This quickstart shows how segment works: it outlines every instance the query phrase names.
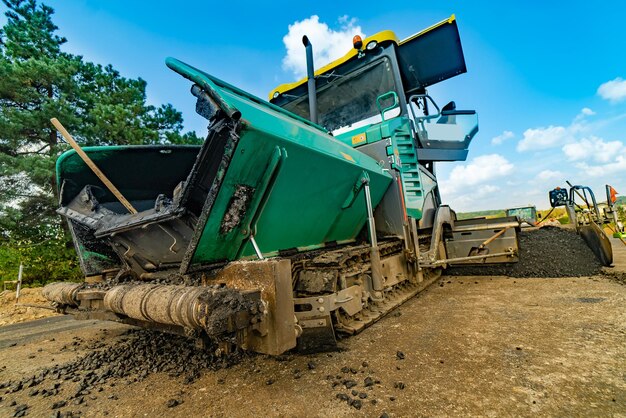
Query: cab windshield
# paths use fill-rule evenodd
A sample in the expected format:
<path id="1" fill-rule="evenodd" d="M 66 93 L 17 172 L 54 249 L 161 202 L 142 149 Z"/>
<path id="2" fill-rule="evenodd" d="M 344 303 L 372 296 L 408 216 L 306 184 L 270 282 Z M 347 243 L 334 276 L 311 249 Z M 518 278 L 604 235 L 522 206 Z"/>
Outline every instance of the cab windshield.
<path id="1" fill-rule="evenodd" d="M 337 69 L 330 73 L 318 76 L 318 89 L 317 94 L 318 124 L 332 132 L 344 127 L 348 127 L 360 121 L 380 114 L 376 101 L 379 96 L 390 91 L 396 91 L 392 68 L 388 58 L 383 58 L 366 65 L 344 75 L 337 74 Z M 310 120 L 308 93 L 286 104 L 281 107 Z"/>

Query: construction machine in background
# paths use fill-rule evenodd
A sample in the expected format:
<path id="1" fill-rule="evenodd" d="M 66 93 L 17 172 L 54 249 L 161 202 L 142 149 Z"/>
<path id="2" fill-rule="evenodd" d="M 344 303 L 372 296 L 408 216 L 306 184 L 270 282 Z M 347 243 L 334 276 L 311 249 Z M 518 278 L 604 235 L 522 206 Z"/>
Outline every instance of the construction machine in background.
<path id="1" fill-rule="evenodd" d="M 454 210 L 442 203 L 435 170 L 437 161 L 465 161 L 470 143 L 479 129 L 475 110 L 458 110 L 454 102 L 439 107 L 426 88 L 467 71 L 456 21 L 454 16 L 401 41 L 389 30 L 364 39 L 357 37 L 347 55 L 313 72 L 311 42 L 303 38 L 308 57 L 308 78 L 276 87 L 265 101 L 179 60 L 167 58 L 167 67 L 191 81 L 197 113 L 208 120 L 208 136 L 201 146 L 125 146 L 85 147 L 84 152 L 106 178 L 105 182 L 75 150 L 64 153 L 56 162 L 60 201 L 59 213 L 67 219 L 86 279 L 84 283 L 56 283 L 45 287 L 44 294 L 59 310 L 83 318 L 99 318 L 193 336 L 201 340 L 218 340 L 224 349 L 233 346 L 268 354 L 280 354 L 297 346 L 306 351 L 334 348 L 338 336 L 357 333 L 435 281 L 447 265 L 516 262 L 518 257 L 517 218 L 457 220 Z"/>
<path id="2" fill-rule="evenodd" d="M 612 236 L 615 238 L 619 238 L 626 246 L 626 241 L 623 239 L 626 238 L 626 232 L 625 227 L 622 221 L 619 216 L 618 205 L 618 200 L 617 196 L 618 192 L 611 186 L 607 184 L 605 187 L 607 199 L 607 206 L 604 210 L 605 216 L 613 220 L 612 227 L 608 228 L 612 230 Z"/>
<path id="3" fill-rule="evenodd" d="M 568 181 L 569 189 L 557 187 L 549 192 L 549 198 L 552 208 L 564 206 L 568 215 L 570 222 L 599 260 L 605 266 L 611 266 L 613 262 L 613 254 L 610 240 L 604 230 L 604 226 L 609 226 L 613 221 L 618 228 L 621 223 L 617 217 L 617 213 L 614 207 L 616 191 L 610 186 L 606 184 L 607 198 L 607 203 L 605 207 L 597 202 L 595 195 L 589 186 L 573 185 Z"/>
<path id="4" fill-rule="evenodd" d="M 535 206 L 519 206 L 521 207 L 510 208 L 505 210 L 506 217 L 517 217 L 520 221 L 520 226 L 524 226 L 531 227 L 537 226 L 537 211 Z"/>

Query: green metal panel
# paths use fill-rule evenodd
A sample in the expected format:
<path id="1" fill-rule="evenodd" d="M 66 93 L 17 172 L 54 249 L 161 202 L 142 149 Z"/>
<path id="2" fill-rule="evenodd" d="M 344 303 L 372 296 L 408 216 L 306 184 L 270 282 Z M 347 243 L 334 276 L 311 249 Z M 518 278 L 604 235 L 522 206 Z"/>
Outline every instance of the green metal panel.
<path id="1" fill-rule="evenodd" d="M 366 126 L 338 135 L 337 139 L 349 145 L 353 143 L 352 138 L 357 137 L 357 143 L 353 146 L 358 149 L 358 147 L 385 139 L 389 139 L 391 144 L 387 150 L 387 156 L 393 156 L 395 162 L 392 166 L 400 171 L 407 215 L 413 217 L 417 220 L 421 219 L 425 196 L 427 192 L 424 188 L 423 180 L 419 168 L 418 155 L 419 151 L 413 139 L 409 119 L 405 117 L 397 117 L 380 123 Z M 358 137 L 364 133 L 366 138 Z M 358 140 L 366 139 L 362 142 L 358 142 Z"/>
<path id="2" fill-rule="evenodd" d="M 256 218 L 256 240 L 263 254 L 273 254 L 280 250 L 315 247 L 334 241 L 342 242 L 355 239 L 366 222 L 366 209 L 363 191 L 351 207 L 341 209 L 357 180 L 365 172 L 369 176 L 373 205 L 377 206 L 391 182 L 391 176 L 383 171 L 375 160 L 330 136 L 322 129 L 258 98 L 254 97 L 179 61 L 168 59 L 169 66 L 205 89 L 212 89 L 227 106 L 241 115 L 241 127 L 238 132 L 239 140 L 220 189 L 210 210 L 202 232 L 193 253 L 192 264 L 236 259 L 254 254 L 249 242 L 249 220 Z M 238 189 L 251 191 L 253 195 L 247 203 L 247 207 L 236 226 L 224 233 L 223 222 L 226 214 L 232 212 L 233 197 Z M 282 157 L 280 164 L 273 164 L 277 150 Z M 272 178 L 271 185 L 265 184 L 268 176 Z M 253 196 L 259 192 L 265 196 Z"/>
<path id="3" fill-rule="evenodd" d="M 395 130 L 405 125 L 407 121 L 406 118 L 397 117 L 375 124 L 371 124 L 342 133 L 335 136 L 336 139 L 352 147 L 357 148 L 360 146 L 377 142 L 385 138 L 389 138 Z M 364 137 L 360 136 L 364 134 Z"/>
<path id="4" fill-rule="evenodd" d="M 422 218 L 422 212 L 424 204 L 424 193 L 421 175 L 419 170 L 418 153 L 413 137 L 411 133 L 410 122 L 406 117 L 396 118 L 400 122 L 390 134 L 392 138 L 396 163 L 400 169 L 405 201 L 405 205 L 408 215 L 418 220 Z"/>
<path id="5" fill-rule="evenodd" d="M 336 135 L 335 138 L 340 141 L 352 147 L 356 147 L 371 143 L 376 142 L 382 139 L 380 128 L 380 124 L 370 124 L 365 126 Z M 363 137 L 360 135 L 366 135 Z"/>

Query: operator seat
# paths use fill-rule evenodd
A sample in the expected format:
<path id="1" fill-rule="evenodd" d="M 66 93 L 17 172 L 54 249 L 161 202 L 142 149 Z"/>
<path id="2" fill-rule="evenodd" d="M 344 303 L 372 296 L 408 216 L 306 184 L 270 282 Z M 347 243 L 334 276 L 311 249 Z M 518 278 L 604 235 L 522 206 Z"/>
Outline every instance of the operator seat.
<path id="1" fill-rule="evenodd" d="M 456 115 L 445 115 L 444 112 L 448 111 L 452 111 L 456 110 L 456 105 L 454 101 L 451 101 L 443 107 L 441 111 L 442 115 L 437 121 L 436 123 L 439 124 L 455 124 L 456 122 Z"/>

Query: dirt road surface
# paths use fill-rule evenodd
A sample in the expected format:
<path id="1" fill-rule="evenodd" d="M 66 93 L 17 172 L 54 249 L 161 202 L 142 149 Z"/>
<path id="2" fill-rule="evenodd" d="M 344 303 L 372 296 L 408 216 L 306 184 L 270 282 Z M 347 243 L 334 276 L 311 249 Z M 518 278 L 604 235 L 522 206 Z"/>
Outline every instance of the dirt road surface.
<path id="1" fill-rule="evenodd" d="M 84 392 L 84 396 L 72 397 L 80 381 L 47 378 L 37 385 L 13 392 L 11 388 L 1 389 L 0 416 L 158 416 L 321 416 L 506 416 L 626 416 L 626 286 L 599 276 L 595 277 L 548 279 L 516 279 L 504 277 L 447 277 L 359 335 L 342 341 L 342 351 L 303 356 L 294 354 L 273 358 L 254 354 L 228 369 L 205 371 L 196 380 L 186 384 L 184 377 L 154 372 L 142 380 L 132 376 L 107 381 Z M 18 381 L 50 366 L 71 362 L 93 349 L 106 350 L 102 342 L 114 346 L 129 337 L 124 334 L 130 327 L 112 323 L 74 320 L 62 316 L 0 327 L 0 381 Z"/>

